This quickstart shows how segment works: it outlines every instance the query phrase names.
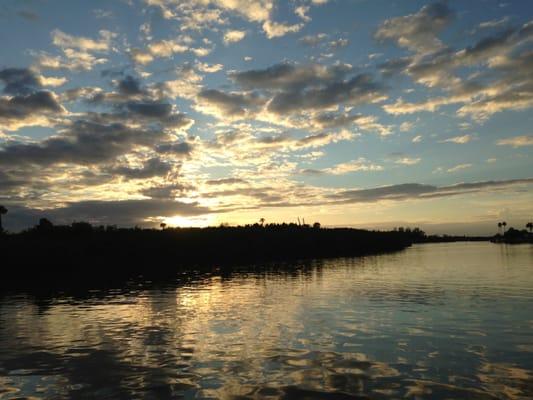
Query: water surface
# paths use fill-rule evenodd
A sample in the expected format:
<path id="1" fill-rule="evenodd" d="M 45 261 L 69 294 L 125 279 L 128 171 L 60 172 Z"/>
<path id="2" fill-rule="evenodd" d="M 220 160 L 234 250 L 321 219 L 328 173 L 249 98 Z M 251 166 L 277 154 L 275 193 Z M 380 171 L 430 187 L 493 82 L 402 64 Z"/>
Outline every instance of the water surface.
<path id="1" fill-rule="evenodd" d="M 16 294 L 0 294 L 0 398 L 99 399 L 250 398 L 335 398 L 528 399 L 533 398 L 533 245 L 510 246 L 487 243 L 418 244 L 402 252 L 378 256 L 297 263 L 285 269 L 259 273 L 249 269 L 223 276 L 198 274 L 193 278 L 181 277 L 165 285 L 135 284 L 127 288 L 47 297 Z"/>

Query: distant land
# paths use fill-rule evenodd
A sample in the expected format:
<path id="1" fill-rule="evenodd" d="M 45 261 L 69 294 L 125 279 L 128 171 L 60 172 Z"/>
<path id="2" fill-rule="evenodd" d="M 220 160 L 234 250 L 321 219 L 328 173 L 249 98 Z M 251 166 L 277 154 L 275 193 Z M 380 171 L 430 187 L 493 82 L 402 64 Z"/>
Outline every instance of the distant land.
<path id="1" fill-rule="evenodd" d="M 259 223 L 243 226 L 223 226 L 204 228 L 167 228 L 165 224 L 161 224 L 161 229 L 121 228 L 113 226 L 94 226 L 85 222 L 76 222 L 69 225 L 54 225 L 43 217 L 37 226 L 19 233 L 0 233 L 0 252 L 4 266 L 1 286 L 5 288 L 22 284 L 27 286 L 46 285 L 79 284 L 117 282 L 140 276 L 149 279 L 163 279 L 179 272 L 207 270 L 230 270 L 236 266 L 256 263 L 370 255 L 402 250 L 416 243 L 467 241 L 480 241 L 519 242 L 518 238 L 531 238 L 531 234 L 526 231 L 518 231 L 511 228 L 503 235 L 492 237 L 447 236 L 427 235 L 421 229 L 400 227 L 390 231 L 374 231 L 350 228 L 322 228 L 318 222 L 312 225 L 300 224 L 269 224 Z"/>

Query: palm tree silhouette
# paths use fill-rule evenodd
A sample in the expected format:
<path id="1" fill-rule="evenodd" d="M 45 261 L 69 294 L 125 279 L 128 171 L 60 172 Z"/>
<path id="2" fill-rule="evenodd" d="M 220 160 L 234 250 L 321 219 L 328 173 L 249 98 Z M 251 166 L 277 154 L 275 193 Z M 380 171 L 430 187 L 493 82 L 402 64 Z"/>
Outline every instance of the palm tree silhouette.
<path id="1" fill-rule="evenodd" d="M 3 215 L 7 214 L 8 211 L 7 208 L 2 205 L 0 205 L 0 233 L 3 232 L 2 218 L 2 214 Z"/>
<path id="2" fill-rule="evenodd" d="M 264 218 L 260 218 L 259 223 L 260 221 L 261 226 L 264 226 L 265 220 Z"/>
<path id="3" fill-rule="evenodd" d="M 498 222 L 497 226 L 498 224 L 498 234 L 502 233 L 501 232 L 502 223 L 500 222 Z"/>
<path id="4" fill-rule="evenodd" d="M 529 229 L 530 233 L 533 231 L 533 222 L 529 222 L 526 224 L 526 228 Z"/>
<path id="5" fill-rule="evenodd" d="M 504 220 L 502 223 L 503 231 L 504 235 L 505 233 L 505 228 L 507 224 Z"/>
<path id="6" fill-rule="evenodd" d="M 168 225 L 165 223 L 161 223 L 160 226 L 163 231 L 166 227 Z"/>

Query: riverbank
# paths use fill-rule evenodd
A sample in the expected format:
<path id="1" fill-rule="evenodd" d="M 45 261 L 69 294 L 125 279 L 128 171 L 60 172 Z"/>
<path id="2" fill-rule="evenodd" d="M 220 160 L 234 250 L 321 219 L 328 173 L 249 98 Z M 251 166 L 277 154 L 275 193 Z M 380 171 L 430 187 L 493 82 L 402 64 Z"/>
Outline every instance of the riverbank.
<path id="1" fill-rule="evenodd" d="M 140 275 L 152 279 L 157 279 L 183 271 L 207 269 L 228 269 L 235 265 L 261 262 L 360 256 L 401 250 L 411 245 L 412 241 L 408 236 L 399 232 L 383 232 L 344 228 L 326 229 L 295 225 L 286 225 L 202 228 L 182 228 L 158 230 L 150 229 L 132 229 L 98 228 L 85 224 L 73 224 L 72 226 L 50 227 L 38 227 L 22 233 L 5 235 L 0 238 L 0 253 L 3 259 L 5 278 L 2 285 L 9 285 L 14 282 L 25 282 L 29 284 L 55 283 L 66 284 L 93 281 L 114 281 Z"/>

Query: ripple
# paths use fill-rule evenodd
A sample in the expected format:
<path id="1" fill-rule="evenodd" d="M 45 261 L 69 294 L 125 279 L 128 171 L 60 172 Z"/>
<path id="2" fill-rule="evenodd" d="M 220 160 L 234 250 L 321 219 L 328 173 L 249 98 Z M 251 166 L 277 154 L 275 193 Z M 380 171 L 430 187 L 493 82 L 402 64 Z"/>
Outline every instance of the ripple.
<path id="1" fill-rule="evenodd" d="M 360 399 L 419 398 L 533 399 L 533 322 L 531 318 L 533 299 L 532 253 L 523 247 L 511 248 L 503 255 L 495 244 L 417 245 L 401 253 L 357 259 L 341 259 L 302 264 L 259 273 L 261 266 L 225 276 L 199 275 L 186 281 L 182 276 L 162 287 L 144 281 L 128 288 L 53 295 L 47 299 L 18 294 L 0 296 L 0 400 L 19 398 L 153 398 L 164 399 L 201 397 L 231 399 Z"/>

